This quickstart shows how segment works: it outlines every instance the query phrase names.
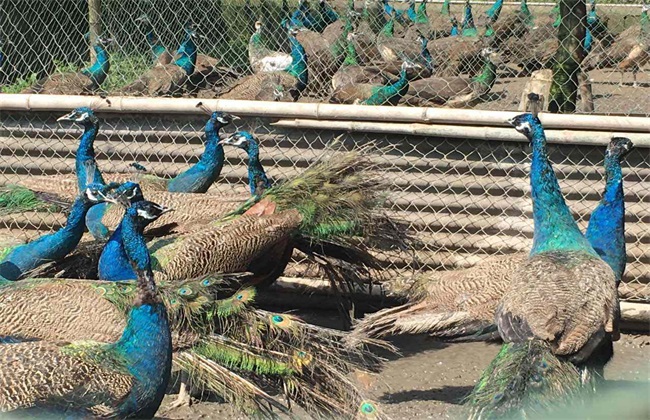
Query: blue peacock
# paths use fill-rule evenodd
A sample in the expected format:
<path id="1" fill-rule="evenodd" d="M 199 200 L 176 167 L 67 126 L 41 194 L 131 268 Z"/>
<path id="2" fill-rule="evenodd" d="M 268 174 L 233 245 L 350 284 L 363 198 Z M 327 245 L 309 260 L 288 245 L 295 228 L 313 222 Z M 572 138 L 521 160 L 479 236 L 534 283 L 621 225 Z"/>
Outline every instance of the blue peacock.
<path id="1" fill-rule="evenodd" d="M 54 385 L 86 381 L 95 387 L 95 378 L 103 378 L 97 368 L 86 371 L 89 363 L 111 368 L 113 362 L 135 378 L 128 381 L 118 375 L 121 395 L 128 393 L 129 398 L 118 399 L 106 394 L 85 393 L 85 398 L 74 402 L 80 408 L 93 408 L 100 397 L 117 406 L 117 416 L 151 417 L 157 407 L 147 403 L 150 399 L 159 404 L 168 378 L 170 353 L 173 348 L 174 365 L 191 376 L 194 383 L 218 394 L 248 414 L 272 416 L 274 411 L 289 413 L 290 407 L 267 394 L 270 388 L 315 415 L 354 416 L 365 400 L 345 377 L 353 369 L 376 369 L 381 361 L 365 349 L 363 341 L 357 346 L 342 345 L 345 334 L 303 323 L 294 316 L 257 310 L 251 307 L 256 294 L 253 288 L 238 289 L 240 275 L 211 276 L 171 283 L 160 282 L 159 294 L 169 313 L 172 341 L 160 335 L 143 314 L 134 316 L 156 290 L 152 280 L 151 258 L 142 233 L 145 226 L 170 210 L 166 207 L 142 200 L 133 200 L 132 189 L 122 188 L 111 194 L 111 199 L 128 205 L 121 225 L 124 250 L 137 277 L 137 282 L 105 282 L 56 279 L 29 279 L 0 287 L 0 336 L 8 336 L 19 342 L 34 340 L 31 349 L 50 348 L 49 342 L 74 342 L 62 349 L 65 355 L 60 366 L 51 367 L 58 377 L 39 378 Z M 41 397 L 36 390 L 23 387 L 26 397 L 17 402 L 0 398 L 0 410 L 27 408 L 32 400 Z M 7 369 L 2 375 L 11 376 L 4 383 L 13 383 L 16 371 Z M 116 345 L 93 345 L 87 340 L 108 343 L 120 340 L 121 335 L 125 338 Z M 76 362 L 81 364 L 81 376 L 73 365 L 68 376 L 65 371 Z M 146 334 L 133 330 L 146 325 Z M 146 358 L 140 354 L 142 347 L 147 347 Z M 128 313 L 135 297 L 136 309 Z M 116 351 L 125 358 L 110 357 Z M 12 349 L 0 345 L 0 352 Z"/>
<path id="2" fill-rule="evenodd" d="M 82 192 L 74 202 L 64 227 L 53 233 L 44 235 L 26 244 L 2 250 L 2 257 L 0 261 L 0 279 L 13 281 L 18 280 L 29 274 L 29 272 L 44 264 L 62 259 L 76 248 L 85 230 L 85 217 L 90 208 L 98 203 L 103 202 L 107 193 L 116 187 L 115 186 L 89 182 L 83 186 Z M 90 167 L 87 171 L 91 174 L 91 180 L 93 171 Z"/>
<path id="3" fill-rule="evenodd" d="M 417 282 L 418 286 L 409 292 L 409 303 L 398 307 L 386 309 L 365 317 L 358 325 L 356 333 L 363 336 L 380 337 L 391 335 L 427 333 L 439 339 L 470 340 L 499 339 L 494 316 L 498 304 L 512 280 L 518 266 L 526 260 L 526 253 L 517 253 L 501 256 L 494 256 L 470 268 L 429 274 Z M 619 284 L 625 270 L 626 254 L 624 229 L 625 209 L 621 162 L 633 147 L 632 142 L 626 138 L 613 138 L 607 148 L 604 162 L 606 177 L 605 190 L 598 205 L 591 214 L 586 232 L 587 239 L 602 259 L 610 265 Z"/>
<path id="4" fill-rule="evenodd" d="M 244 131 L 240 131 L 222 140 L 221 144 L 234 146 L 243 150 L 247 153 L 248 159 L 248 163 L 247 167 L 249 188 L 253 196 L 261 196 L 265 190 L 271 188 L 272 184 L 265 172 L 260 161 L 259 146 L 258 142 L 250 132 Z"/>
<path id="5" fill-rule="evenodd" d="M 511 282 L 498 305 L 495 318 L 499 333 L 505 343 L 497 356 L 483 373 L 468 400 L 467 405 L 472 419 L 514 414 L 521 415 L 550 408 L 582 391 L 598 377 L 599 372 L 612 355 L 613 351 L 603 357 L 601 348 L 611 346 L 611 340 L 618 338 L 616 329 L 618 308 L 615 274 L 609 265 L 601 259 L 576 224 L 564 200 L 555 174 L 548 159 L 544 131 L 539 119 L 531 114 L 522 114 L 509 121 L 515 129 L 525 135 L 532 144 L 531 182 L 534 226 L 533 245 L 529 256 L 516 270 Z"/>
<path id="6" fill-rule="evenodd" d="M 140 22 L 145 33 L 146 40 L 151 50 L 153 60 L 152 61 L 154 65 L 166 65 L 172 63 L 173 59 L 172 55 L 167 50 L 158 37 L 148 15 L 145 14 L 135 19 L 135 22 Z"/>
<path id="7" fill-rule="evenodd" d="M 135 299 L 126 304 L 129 313 L 124 316 L 124 325 L 118 325 L 118 334 L 108 343 L 91 342 L 85 336 L 83 341 L 71 340 L 70 336 L 55 340 L 32 341 L 35 337 L 26 337 L 15 330 L 10 332 L 28 340 L 0 346 L 0 359 L 4 361 L 0 374 L 0 380 L 5 384 L 0 399 L 0 411 L 20 416 L 52 416 L 81 417 L 96 416 L 152 418 L 161 404 L 171 375 L 172 357 L 172 341 L 167 311 L 158 294 L 151 269 L 149 255 L 142 236 L 141 220 L 155 217 L 163 208 L 146 201 L 135 204 L 127 210 L 125 218 L 129 233 L 140 239 L 126 249 L 137 275 L 137 282 L 132 294 Z M 57 307 L 33 305 L 36 312 L 49 312 L 50 322 L 58 315 L 49 311 Z M 13 286 L 5 286 L 0 291 L 5 299 L 11 293 Z M 25 287 L 18 287 L 12 291 L 25 291 Z M 89 316 L 95 308 L 86 308 Z M 55 319 L 56 324 L 64 319 Z M 47 294 L 39 297 L 47 299 Z"/>

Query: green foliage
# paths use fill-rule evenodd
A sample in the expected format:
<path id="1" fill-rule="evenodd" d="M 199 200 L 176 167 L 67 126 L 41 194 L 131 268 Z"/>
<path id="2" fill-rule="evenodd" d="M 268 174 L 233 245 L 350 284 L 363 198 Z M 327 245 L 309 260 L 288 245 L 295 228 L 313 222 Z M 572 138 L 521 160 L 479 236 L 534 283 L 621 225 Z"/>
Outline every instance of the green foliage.
<path id="1" fill-rule="evenodd" d="M 15 185 L 8 185 L 0 188 L 0 215 L 7 214 L 18 213 L 28 211 L 41 211 L 50 212 L 59 210 L 55 205 L 45 202 L 32 191 L 23 187 Z"/>
<path id="2" fill-rule="evenodd" d="M 107 78 L 101 88 L 107 92 L 113 92 L 131 83 L 136 80 L 150 68 L 152 64 L 150 55 L 127 55 L 119 54 L 111 54 L 110 58 L 111 62 L 111 68 Z"/>
<path id="3" fill-rule="evenodd" d="M 33 85 L 38 79 L 38 75 L 33 73 L 29 76 L 25 78 L 20 78 L 16 80 L 13 84 L 1 87 L 0 88 L 0 92 L 8 94 L 17 94 Z"/>

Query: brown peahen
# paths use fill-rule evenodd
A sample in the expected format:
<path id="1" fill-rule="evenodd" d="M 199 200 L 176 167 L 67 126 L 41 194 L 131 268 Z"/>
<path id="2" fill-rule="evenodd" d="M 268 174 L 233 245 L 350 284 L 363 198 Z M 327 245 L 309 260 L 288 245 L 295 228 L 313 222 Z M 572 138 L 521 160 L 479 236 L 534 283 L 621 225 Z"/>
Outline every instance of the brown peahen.
<path id="1" fill-rule="evenodd" d="M 224 275 L 177 282 L 159 282 L 159 293 L 169 315 L 174 366 L 187 374 L 194 384 L 221 396 L 247 413 L 273 416 L 273 412 L 290 413 L 290 404 L 296 404 L 315 415 L 354 417 L 365 401 L 346 374 L 356 370 L 376 370 L 382 362 L 367 349 L 369 344 L 384 346 L 381 342 L 366 341 L 355 347 L 343 345 L 344 333 L 304 323 L 295 316 L 258 310 L 252 307 L 256 291 L 251 288 L 239 289 L 240 275 Z M 116 341 L 127 324 L 127 316 L 130 305 L 141 289 L 132 282 L 107 282 L 53 279 L 31 279 L 0 286 L 0 336 L 9 336 L 16 340 L 41 340 L 35 346 L 47 342 L 94 341 L 105 343 Z M 125 234 L 125 248 L 135 267 L 148 266 L 149 254 L 142 236 L 142 226 L 169 210 L 146 201 L 140 201 L 130 206 L 122 223 Z M 142 213 L 147 206 L 158 208 L 158 214 Z M 143 216 L 142 223 L 132 224 L 132 216 Z M 277 401 L 275 394 L 282 395 L 287 402 Z M 92 347 L 85 345 L 78 348 L 79 353 Z M 94 400 L 86 395 L 86 404 Z"/>
<path id="2" fill-rule="evenodd" d="M 90 66 L 77 73 L 59 73 L 50 75 L 37 81 L 35 84 L 21 92 L 27 94 L 75 95 L 87 95 L 96 93 L 107 78 L 111 66 L 109 54 L 107 49 L 114 40 L 106 37 L 97 37 L 96 42 L 93 48 L 96 54 L 95 62 Z"/>
<path id="3" fill-rule="evenodd" d="M 413 106 L 430 106 L 434 105 L 463 106 L 472 105 L 490 92 L 497 78 L 497 62 L 498 54 L 486 47 L 481 53 L 484 64 L 481 73 L 474 77 L 431 77 L 410 82 L 408 92 L 401 100 L 406 103 Z"/>
<path id="4" fill-rule="evenodd" d="M 650 8 L 644 1 L 642 8 L 639 24 L 631 26 L 617 36 L 609 46 L 593 49 L 584 60 L 582 64 L 585 70 L 596 68 L 616 67 L 621 73 L 621 83 L 622 83 L 624 72 L 631 68 L 633 72 L 634 82 L 636 87 L 636 74 L 641 66 L 646 62 L 650 56 L 650 18 L 649 14 Z"/>
<path id="5" fill-rule="evenodd" d="M 500 256 L 495 256 L 467 269 L 431 273 L 424 276 L 415 284 L 408 298 L 410 303 L 397 307 L 386 309 L 365 317 L 356 328 L 356 333 L 363 336 L 376 337 L 405 334 L 426 334 L 443 339 L 481 340 L 498 338 L 494 316 L 498 304 L 511 282 L 516 269 L 528 258 L 524 252 Z M 606 184 L 602 199 L 591 215 L 586 233 L 587 238 L 598 253 L 612 268 L 619 283 L 625 270 L 624 200 L 622 178 L 621 161 L 633 147 L 631 140 L 624 138 L 613 138 L 608 146 L 605 157 Z"/>

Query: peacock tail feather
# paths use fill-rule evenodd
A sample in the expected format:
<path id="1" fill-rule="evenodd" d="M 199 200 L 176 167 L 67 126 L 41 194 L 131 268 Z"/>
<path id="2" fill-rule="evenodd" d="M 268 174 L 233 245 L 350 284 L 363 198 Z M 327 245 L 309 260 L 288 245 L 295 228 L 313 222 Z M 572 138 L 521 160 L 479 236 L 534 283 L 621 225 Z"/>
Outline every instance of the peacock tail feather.
<path id="1" fill-rule="evenodd" d="M 293 316 L 254 309 L 255 288 L 236 290 L 239 274 L 205 277 L 178 283 L 161 282 L 158 286 L 161 297 L 167 308 L 172 333 L 175 365 L 190 374 L 192 382 L 218 394 L 247 413 L 270 414 L 270 410 L 289 412 L 289 406 L 279 402 L 267 392 L 283 393 L 288 400 L 298 404 L 311 413 L 323 415 L 344 415 L 352 417 L 364 399 L 346 375 L 356 370 L 377 371 L 383 360 L 369 351 L 369 346 L 391 347 L 379 341 L 359 340 L 352 344 L 345 341 L 345 333 L 308 324 Z M 52 341 L 79 341 L 65 349 L 66 357 L 81 357 L 85 362 L 102 367 L 120 366 L 119 354 L 106 358 L 101 347 L 90 340 L 90 331 L 97 330 L 97 341 L 110 342 L 119 338 L 131 305 L 138 292 L 133 282 L 97 282 L 54 279 L 36 279 L 16 282 L 0 288 L 0 336 L 25 319 L 32 321 L 33 330 L 20 332 L 22 338 L 34 338 Z M 18 318 L 14 316 L 17 306 L 26 308 Z M 67 318 L 65 313 L 76 312 L 78 318 Z M 84 308 L 88 310 L 71 311 L 70 308 Z"/>
<path id="2" fill-rule="evenodd" d="M 483 373 L 466 402 L 471 419 L 486 418 L 523 417 L 555 407 L 559 403 L 566 402 L 576 397 L 583 388 L 583 380 L 581 371 L 569 361 L 559 359 L 553 354 L 549 345 L 541 340 L 534 339 L 518 343 L 507 343 L 503 345 L 500 352 Z"/>
<path id="3" fill-rule="evenodd" d="M 20 185 L 6 185 L 0 188 L 0 215 L 35 211 L 44 212 L 57 212 L 69 207 L 70 202 L 53 194 L 35 192 Z M 74 195 L 70 198 L 74 201 Z"/>

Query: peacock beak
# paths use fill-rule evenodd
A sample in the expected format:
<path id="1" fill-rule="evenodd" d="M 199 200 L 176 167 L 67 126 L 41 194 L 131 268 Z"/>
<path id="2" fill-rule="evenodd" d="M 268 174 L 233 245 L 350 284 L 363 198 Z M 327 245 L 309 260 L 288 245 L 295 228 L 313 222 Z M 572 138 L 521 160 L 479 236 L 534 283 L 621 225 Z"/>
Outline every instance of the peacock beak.
<path id="1" fill-rule="evenodd" d="M 507 124 L 512 125 L 510 126 L 516 127 L 516 121 L 514 117 L 509 119 L 508 119 L 504 122 Z"/>
<path id="2" fill-rule="evenodd" d="M 62 116 L 57 119 L 57 122 L 66 121 L 76 121 L 76 115 L 77 113 L 73 111 L 73 112 L 66 114 Z"/>

